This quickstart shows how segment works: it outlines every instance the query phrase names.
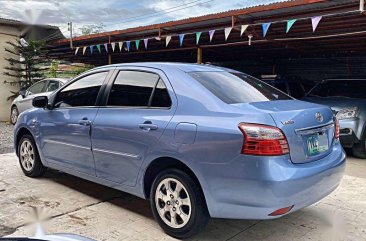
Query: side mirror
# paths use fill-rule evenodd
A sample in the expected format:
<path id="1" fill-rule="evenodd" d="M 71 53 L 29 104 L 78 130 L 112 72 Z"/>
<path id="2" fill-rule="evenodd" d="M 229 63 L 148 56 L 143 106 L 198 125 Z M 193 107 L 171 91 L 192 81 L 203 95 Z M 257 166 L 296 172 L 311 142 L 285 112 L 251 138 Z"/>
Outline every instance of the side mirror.
<path id="1" fill-rule="evenodd" d="M 19 95 L 20 95 L 24 98 L 26 94 L 26 91 L 25 90 L 21 90 L 20 92 L 19 90 Z"/>
<path id="2" fill-rule="evenodd" d="M 35 97 L 32 101 L 32 105 L 37 108 L 47 108 L 48 106 L 48 97 L 46 96 L 39 96 Z"/>

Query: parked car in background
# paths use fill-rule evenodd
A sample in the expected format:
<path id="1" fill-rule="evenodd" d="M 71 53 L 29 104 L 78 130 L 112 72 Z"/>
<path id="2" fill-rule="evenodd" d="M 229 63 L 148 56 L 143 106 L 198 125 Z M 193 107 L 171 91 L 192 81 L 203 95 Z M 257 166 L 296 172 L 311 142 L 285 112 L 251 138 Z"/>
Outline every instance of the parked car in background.
<path id="1" fill-rule="evenodd" d="M 13 100 L 11 107 L 11 114 L 10 119 L 13 126 L 17 121 L 17 119 L 20 113 L 28 109 L 33 107 L 32 102 L 33 98 L 40 95 L 48 95 L 66 83 L 69 79 L 53 78 L 48 79 L 44 79 L 35 83 L 27 89 L 19 92 L 19 96 Z"/>
<path id="2" fill-rule="evenodd" d="M 345 148 L 352 148 L 354 156 L 361 158 L 366 158 L 366 82 L 366 78 L 351 79 L 345 78 L 343 79 L 328 79 L 323 81 L 317 85 L 309 92 L 304 100 L 325 105 L 330 106 L 340 123 L 340 138 L 341 142 Z"/>
<path id="3" fill-rule="evenodd" d="M 339 129 L 330 107 L 296 100 L 262 81 L 240 72 L 205 65 L 170 63 L 129 63 L 96 68 L 77 77 L 49 96 L 36 96 L 32 104 L 39 109 L 30 109 L 20 115 L 14 131 L 14 144 L 21 168 L 26 176 L 35 177 L 43 175 L 47 167 L 59 170 L 136 195 L 149 200 L 154 217 L 166 233 L 177 238 L 187 238 L 201 231 L 211 217 L 218 218 L 253 219 L 270 219 L 277 218 L 315 203 L 329 194 L 339 185 L 345 168 L 345 154 L 339 142 Z"/>

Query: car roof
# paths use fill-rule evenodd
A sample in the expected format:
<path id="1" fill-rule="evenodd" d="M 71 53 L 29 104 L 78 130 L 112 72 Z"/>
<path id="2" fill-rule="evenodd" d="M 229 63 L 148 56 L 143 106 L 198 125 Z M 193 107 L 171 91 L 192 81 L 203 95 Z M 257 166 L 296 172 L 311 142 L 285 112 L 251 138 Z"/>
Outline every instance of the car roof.
<path id="1" fill-rule="evenodd" d="M 139 62 L 135 63 L 127 63 L 119 64 L 107 65 L 95 68 L 93 70 L 108 68 L 119 67 L 144 67 L 162 69 L 160 70 L 178 69 L 185 72 L 198 72 L 219 71 L 227 71 L 236 72 L 233 70 L 216 66 L 204 64 L 180 63 L 166 62 L 165 62 Z"/>

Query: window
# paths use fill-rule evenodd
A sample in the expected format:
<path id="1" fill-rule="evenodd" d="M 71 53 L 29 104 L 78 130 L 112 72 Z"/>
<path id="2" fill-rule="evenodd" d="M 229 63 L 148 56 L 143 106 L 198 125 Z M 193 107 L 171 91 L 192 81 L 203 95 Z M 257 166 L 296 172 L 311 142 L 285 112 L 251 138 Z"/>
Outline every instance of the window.
<path id="1" fill-rule="evenodd" d="M 265 101 L 278 100 L 288 100 L 292 98 L 269 85 L 259 80 L 247 75 L 239 73 L 219 72 L 193 72 L 189 74 L 217 97 L 227 104 L 244 103 Z"/>
<path id="2" fill-rule="evenodd" d="M 170 107 L 171 101 L 168 93 L 166 87 L 163 82 L 157 74 L 144 72 L 134 71 L 120 71 L 114 83 L 110 92 L 107 105 L 110 106 L 119 106 L 142 107 Z"/>
<path id="3" fill-rule="evenodd" d="M 69 85 L 58 93 L 56 97 L 54 107 L 58 108 L 59 107 L 75 107 L 90 106 L 94 106 L 100 89 L 105 79 L 109 72 L 101 72 L 86 76 Z"/>
<path id="4" fill-rule="evenodd" d="M 42 81 L 38 82 L 31 86 L 27 91 L 26 95 L 30 95 L 37 94 L 41 93 L 45 85 L 46 81 Z"/>
<path id="5" fill-rule="evenodd" d="M 45 91 L 45 92 L 49 92 L 54 91 L 58 89 L 60 85 L 59 81 L 52 80 L 51 79 L 48 83 L 47 87 Z"/>

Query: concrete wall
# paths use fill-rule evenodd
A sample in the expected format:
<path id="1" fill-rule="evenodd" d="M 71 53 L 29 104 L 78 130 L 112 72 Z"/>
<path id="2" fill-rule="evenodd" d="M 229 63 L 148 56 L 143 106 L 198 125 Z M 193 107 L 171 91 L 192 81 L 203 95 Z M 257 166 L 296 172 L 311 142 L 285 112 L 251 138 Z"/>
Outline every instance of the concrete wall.
<path id="1" fill-rule="evenodd" d="M 9 101 L 6 99 L 11 95 L 11 91 L 19 91 L 19 86 L 12 86 L 9 84 L 5 84 L 4 81 L 5 80 L 11 81 L 11 77 L 5 76 L 3 72 L 6 72 L 5 67 L 8 66 L 8 62 L 3 59 L 6 57 L 15 57 L 3 49 L 7 46 L 6 41 L 15 41 L 18 37 L 20 35 L 20 31 L 14 27 L 4 26 L 0 26 L 0 121 L 9 121 L 10 116 L 11 100 Z"/>

